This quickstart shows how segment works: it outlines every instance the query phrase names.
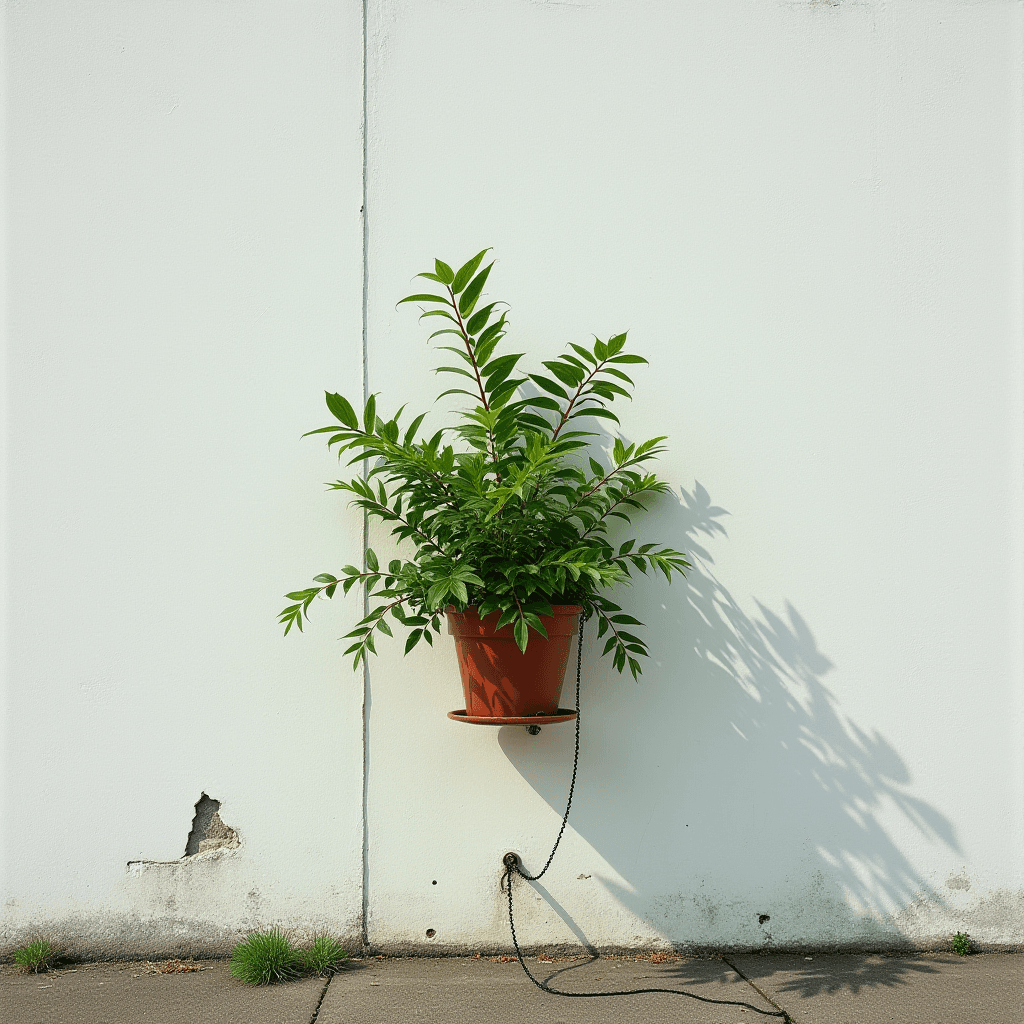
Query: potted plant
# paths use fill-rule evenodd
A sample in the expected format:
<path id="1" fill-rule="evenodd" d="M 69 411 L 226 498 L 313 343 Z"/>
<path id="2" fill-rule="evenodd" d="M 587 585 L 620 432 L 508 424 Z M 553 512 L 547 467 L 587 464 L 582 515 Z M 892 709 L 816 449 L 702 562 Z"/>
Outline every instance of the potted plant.
<path id="1" fill-rule="evenodd" d="M 290 603 L 279 615 L 287 634 L 294 625 L 301 630 L 313 600 L 362 585 L 374 606 L 348 636 L 354 669 L 375 649 L 375 637 L 397 625 L 407 630 L 405 653 L 440 634 L 442 611 L 456 640 L 468 714 L 487 719 L 555 713 L 576 622 L 594 616 L 616 670 L 638 676 L 647 647 L 634 628 L 643 625 L 606 597 L 607 589 L 629 582 L 633 572 L 661 571 L 669 581 L 690 566 L 680 551 L 630 539 L 614 547 L 607 535 L 612 519 L 626 521 L 668 486 L 644 467 L 663 450 L 661 436 L 634 445 L 616 437 L 605 452 L 590 450 L 595 419 L 619 423 L 609 406 L 634 386 L 625 368 L 647 361 L 625 350 L 626 333 L 578 346 L 542 363 L 545 372 L 523 372 L 523 353 L 503 351 L 508 316 L 500 302 L 479 303 L 493 263 L 480 270 L 486 249 L 455 271 L 439 259 L 425 277 L 433 288 L 400 300 L 422 306 L 421 319 L 436 318 L 440 328 L 429 335 L 449 357 L 435 372 L 456 376 L 458 385 L 441 393 L 465 399 L 453 422 L 428 436 L 419 435 L 426 413 L 400 424 L 404 407 L 388 419 L 378 412 L 376 395 L 370 395 L 360 417 L 343 395 L 327 392 L 326 403 L 336 422 L 308 433 L 329 435 L 328 446 L 348 455 L 348 466 L 363 464 L 366 473 L 328 485 L 352 495 L 352 503 L 391 527 L 391 534 L 408 553 L 382 566 L 373 549 L 365 552 L 365 567 L 345 566 L 339 576 L 321 573 L 312 587 L 287 594 Z"/>

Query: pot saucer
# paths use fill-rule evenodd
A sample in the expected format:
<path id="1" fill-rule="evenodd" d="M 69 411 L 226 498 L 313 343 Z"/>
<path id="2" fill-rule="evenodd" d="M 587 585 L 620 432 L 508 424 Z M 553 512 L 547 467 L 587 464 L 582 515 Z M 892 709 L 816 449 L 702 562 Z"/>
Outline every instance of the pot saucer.
<path id="1" fill-rule="evenodd" d="M 454 721 L 471 724 L 497 726 L 511 725 L 520 726 L 538 726 L 569 721 L 576 719 L 576 711 L 560 708 L 553 714 L 541 714 L 530 716 L 496 717 L 467 715 L 466 709 L 450 711 L 447 716 Z"/>

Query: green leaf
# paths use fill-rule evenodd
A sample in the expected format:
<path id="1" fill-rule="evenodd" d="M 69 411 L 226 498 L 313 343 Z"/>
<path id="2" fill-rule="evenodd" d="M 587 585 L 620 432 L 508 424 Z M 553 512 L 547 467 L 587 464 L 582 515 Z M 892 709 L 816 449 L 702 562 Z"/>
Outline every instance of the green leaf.
<path id="1" fill-rule="evenodd" d="M 634 383 L 630 377 L 623 372 L 613 367 L 607 366 L 602 369 L 601 373 L 612 375 L 624 381 L 632 387 Z"/>
<path id="2" fill-rule="evenodd" d="M 469 316 L 472 312 L 494 264 L 492 262 L 474 278 L 465 289 L 459 299 L 459 312 L 464 317 Z"/>
<path id="3" fill-rule="evenodd" d="M 526 612 L 525 617 L 529 625 L 533 627 L 544 639 L 548 639 L 548 634 L 540 618 L 536 613 Z"/>
<path id="4" fill-rule="evenodd" d="M 552 411 L 561 412 L 561 406 L 553 399 L 543 396 L 536 396 L 522 400 L 524 405 L 546 409 Z"/>
<path id="5" fill-rule="evenodd" d="M 448 389 L 440 394 L 435 401 L 439 400 L 444 397 L 451 394 L 459 394 L 466 395 L 479 401 L 479 396 L 463 389 Z"/>
<path id="6" fill-rule="evenodd" d="M 498 320 L 489 326 L 482 332 L 477 340 L 478 352 L 482 353 L 477 356 L 481 362 L 485 362 L 488 357 L 482 354 L 485 346 L 494 341 L 496 336 L 501 332 L 505 324 L 506 318 L 504 314 Z"/>
<path id="7" fill-rule="evenodd" d="M 442 310 L 433 310 L 422 313 L 418 319 L 422 319 L 433 316 L 440 316 L 448 319 L 453 323 L 458 324 L 458 319 L 446 310 Z"/>
<path id="8" fill-rule="evenodd" d="M 612 621 L 617 624 L 630 624 L 643 626 L 643 623 L 630 615 L 623 613 L 618 613 L 610 616 Z M 621 634 L 625 636 L 627 634 Z"/>
<path id="9" fill-rule="evenodd" d="M 445 296 L 440 296 L 430 293 L 418 293 L 405 297 L 395 305 L 410 302 L 433 302 L 440 303 L 451 306 L 450 300 Z"/>
<path id="10" fill-rule="evenodd" d="M 358 418 L 349 402 L 342 395 L 335 393 L 325 392 L 326 403 L 332 415 L 346 426 L 352 429 L 358 429 Z"/>
<path id="11" fill-rule="evenodd" d="M 490 400 L 493 407 L 500 407 L 507 401 L 521 384 L 525 383 L 525 378 L 511 379 L 499 385 L 490 393 Z"/>
<path id="12" fill-rule="evenodd" d="M 492 311 L 497 303 L 494 302 L 475 312 L 471 318 L 466 322 L 466 331 L 471 336 L 475 335 L 483 329 Z"/>
<path id="13" fill-rule="evenodd" d="M 573 413 L 569 418 L 574 419 L 588 416 L 598 418 L 605 418 L 613 421 L 619 423 L 618 417 L 608 410 L 594 406 L 587 406 Z"/>
<path id="14" fill-rule="evenodd" d="M 454 273 L 450 267 L 445 263 L 435 258 L 435 274 L 446 284 L 451 284 L 454 279 Z"/>
<path id="15" fill-rule="evenodd" d="M 494 360 L 480 370 L 486 378 L 486 390 L 491 391 L 506 379 L 522 357 L 523 353 L 506 355 Z"/>
<path id="16" fill-rule="evenodd" d="M 454 293 L 458 294 L 467 286 L 489 248 L 483 250 L 461 267 L 455 275 L 451 288 Z"/>
<path id="17" fill-rule="evenodd" d="M 596 366 L 599 360 L 590 352 L 582 346 L 570 342 L 570 346 L 588 362 Z"/>
<path id="18" fill-rule="evenodd" d="M 648 360 L 640 356 L 632 354 L 625 354 L 612 357 L 609 361 L 615 363 L 640 363 L 647 364 Z"/>
<path id="19" fill-rule="evenodd" d="M 503 610 L 497 622 L 496 629 L 500 629 L 512 623 L 518 616 L 518 611 L 514 605 L 504 610 Z"/>
<path id="20" fill-rule="evenodd" d="M 533 374 L 529 374 L 530 379 L 541 388 L 551 394 L 564 400 L 568 400 L 570 395 L 559 385 L 548 378 L 541 375 Z"/>
<path id="21" fill-rule="evenodd" d="M 379 571 L 379 565 L 377 557 L 373 550 L 368 548 L 365 553 L 366 564 L 371 572 L 375 573 Z"/>
<path id="22" fill-rule="evenodd" d="M 528 629 L 526 621 L 522 618 L 518 618 L 513 629 L 515 640 L 521 651 L 525 653 L 528 642 Z"/>
<path id="23" fill-rule="evenodd" d="M 546 361 L 542 364 L 549 369 L 557 378 L 572 389 L 576 389 L 584 378 L 584 373 L 576 367 L 560 361 Z"/>
<path id="24" fill-rule="evenodd" d="M 418 416 L 412 423 L 406 432 L 404 439 L 405 446 L 409 446 L 412 442 L 416 432 L 426 415 L 425 413 Z"/>
<path id="25" fill-rule="evenodd" d="M 370 394 L 364 410 L 364 426 L 366 433 L 373 433 L 375 427 L 376 417 L 376 409 L 375 394 Z"/>
<path id="26" fill-rule="evenodd" d="M 406 642 L 404 653 L 407 655 L 416 645 L 423 635 L 423 629 L 419 628 L 414 630 L 410 633 Z"/>

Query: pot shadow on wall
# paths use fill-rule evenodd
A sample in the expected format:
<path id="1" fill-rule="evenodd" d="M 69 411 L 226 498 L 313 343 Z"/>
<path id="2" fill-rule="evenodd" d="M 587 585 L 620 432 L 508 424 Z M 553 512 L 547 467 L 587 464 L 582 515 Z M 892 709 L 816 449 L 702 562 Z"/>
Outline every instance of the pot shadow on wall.
<path id="1" fill-rule="evenodd" d="M 919 874 L 882 825 L 901 819 L 901 829 L 958 852 L 953 827 L 936 809 L 911 795 L 908 768 L 880 732 L 867 733 L 845 715 L 824 681 L 833 666 L 796 607 L 774 610 L 760 603 L 749 615 L 714 573 L 710 541 L 726 538 L 725 510 L 715 506 L 700 483 L 650 515 L 648 534 L 685 551 L 693 566 L 685 581 L 640 583 L 621 603 L 647 622 L 652 656 L 638 684 L 612 671 L 609 659 L 599 659 L 595 625 L 588 623 L 584 664 L 580 771 L 570 825 L 606 862 L 564 866 L 559 877 L 593 876 L 572 885 L 602 884 L 646 925 L 648 935 L 681 945 L 743 948 L 906 947 L 892 915 L 925 902 L 942 906 L 943 899 Z M 564 811 L 573 750 L 572 725 L 551 726 L 533 738 L 517 727 L 500 729 L 499 744 L 514 767 L 560 817 Z M 549 878 L 541 891 L 582 942 L 588 929 L 572 919 L 573 890 L 558 884 L 557 906 Z M 549 850 L 525 851 L 527 870 L 538 870 Z M 571 700 L 572 679 L 567 679 L 562 701 Z"/>

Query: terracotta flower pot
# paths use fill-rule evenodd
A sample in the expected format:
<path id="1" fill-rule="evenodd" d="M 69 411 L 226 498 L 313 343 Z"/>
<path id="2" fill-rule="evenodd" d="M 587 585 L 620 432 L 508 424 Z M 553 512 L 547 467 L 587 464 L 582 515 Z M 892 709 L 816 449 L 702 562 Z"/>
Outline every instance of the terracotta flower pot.
<path id="1" fill-rule="evenodd" d="M 505 718 L 556 714 L 572 640 L 577 633 L 582 607 L 577 605 L 553 605 L 554 616 L 540 618 L 548 634 L 547 640 L 531 629 L 526 652 L 521 652 L 514 638 L 512 625 L 495 630 L 500 613 L 495 612 L 481 619 L 475 607 L 470 607 L 462 614 L 451 607 L 446 609 L 450 634 L 454 637 L 466 703 L 466 716 Z"/>

